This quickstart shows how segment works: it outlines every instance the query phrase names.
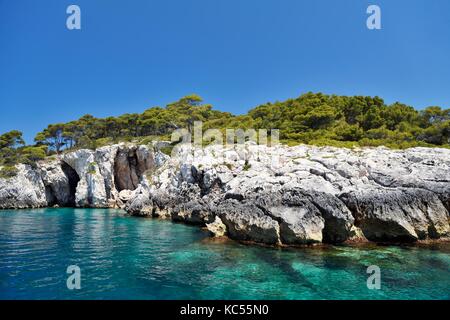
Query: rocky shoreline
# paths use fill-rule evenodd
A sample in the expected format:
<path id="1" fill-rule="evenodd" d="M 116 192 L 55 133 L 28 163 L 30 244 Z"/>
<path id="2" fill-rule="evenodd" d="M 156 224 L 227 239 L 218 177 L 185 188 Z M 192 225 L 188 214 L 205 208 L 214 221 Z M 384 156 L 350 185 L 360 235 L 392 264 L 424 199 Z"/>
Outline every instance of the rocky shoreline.
<path id="1" fill-rule="evenodd" d="M 324 243 L 368 242 L 407 243 L 448 240 L 450 236 L 450 150 L 435 148 L 414 148 L 400 151 L 383 148 L 348 149 L 328 147 L 300 146 L 290 147 L 279 145 L 272 147 L 250 144 L 226 147 L 212 146 L 204 148 L 179 147 L 169 156 L 160 151 L 169 144 L 155 141 L 152 145 L 117 144 L 93 150 L 77 150 L 38 163 L 36 168 L 20 164 L 18 176 L 8 179 L 0 179 L 0 209 L 32 208 L 57 206 L 65 207 L 122 208 L 132 215 L 166 219 L 206 227 L 215 237 L 225 236 L 235 240 L 272 245 L 291 246 Z"/>

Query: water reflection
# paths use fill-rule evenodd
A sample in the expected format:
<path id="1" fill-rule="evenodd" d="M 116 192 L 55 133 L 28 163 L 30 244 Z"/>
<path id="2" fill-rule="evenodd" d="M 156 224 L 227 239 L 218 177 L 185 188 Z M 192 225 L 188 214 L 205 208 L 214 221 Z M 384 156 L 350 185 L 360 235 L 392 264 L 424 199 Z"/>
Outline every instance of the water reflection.
<path id="1" fill-rule="evenodd" d="M 125 217 L 121 211 L 96 209 L 41 209 L 43 210 L 0 211 L 0 298 L 7 299 L 249 299 L 448 299 L 450 283 L 448 272 L 450 264 L 450 248 L 448 244 L 420 247 L 392 247 L 368 246 L 363 247 L 335 246 L 309 248 L 285 249 L 248 246 L 230 241 L 220 242 L 207 240 L 207 234 L 196 227 L 149 219 Z M 68 291 L 65 286 L 67 265 L 78 264 L 82 273 L 82 291 Z M 366 267 L 376 264 L 382 269 L 382 290 L 368 290 L 366 286 L 367 275 Z"/>

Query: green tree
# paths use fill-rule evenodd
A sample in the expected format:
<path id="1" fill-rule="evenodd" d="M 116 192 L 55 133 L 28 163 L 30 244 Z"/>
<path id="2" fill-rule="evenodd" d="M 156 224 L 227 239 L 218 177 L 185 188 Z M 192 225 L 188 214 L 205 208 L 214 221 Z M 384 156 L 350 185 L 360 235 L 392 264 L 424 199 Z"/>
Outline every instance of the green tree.
<path id="1" fill-rule="evenodd" d="M 63 136 L 65 125 L 63 124 L 53 124 L 48 126 L 45 130 L 37 134 L 35 138 L 35 142 L 39 145 L 47 145 L 50 149 L 54 150 L 59 154 L 61 150 L 66 144 L 66 137 Z"/>
<path id="2" fill-rule="evenodd" d="M 25 143 L 22 137 L 22 132 L 17 130 L 14 130 L 0 135 L 0 149 L 7 148 L 15 148 L 19 146 L 24 145 Z"/>
<path id="3" fill-rule="evenodd" d="M 45 146 L 26 146 L 28 147 L 24 147 L 21 151 L 21 162 L 28 165 L 35 166 L 37 161 L 43 160 L 46 156 L 46 150 Z"/>

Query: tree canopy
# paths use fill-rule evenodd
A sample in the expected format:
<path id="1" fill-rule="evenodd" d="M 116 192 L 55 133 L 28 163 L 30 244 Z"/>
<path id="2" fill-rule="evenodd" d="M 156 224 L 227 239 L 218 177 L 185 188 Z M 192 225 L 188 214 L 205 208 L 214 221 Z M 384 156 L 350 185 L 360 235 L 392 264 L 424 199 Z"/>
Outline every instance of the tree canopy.
<path id="1" fill-rule="evenodd" d="M 22 132 L 15 130 L 0 135 L 0 177 L 13 177 L 16 173 L 15 165 L 19 163 L 29 164 L 27 165 L 35 166 L 36 162 L 45 158 L 47 151 L 45 147 L 33 146 L 26 146 L 22 136 Z"/>
<path id="2" fill-rule="evenodd" d="M 450 109 L 444 109 L 438 106 L 431 106 L 420 111 L 410 106 L 398 102 L 388 105 L 379 97 L 359 96 L 340 96 L 309 92 L 297 98 L 284 101 L 264 104 L 249 110 L 247 114 L 237 115 L 216 110 L 209 104 L 205 104 L 199 95 L 189 95 L 163 107 L 154 106 L 141 113 L 127 113 L 117 117 L 97 118 L 89 114 L 71 122 L 51 124 L 35 136 L 35 146 L 25 146 L 21 131 L 16 130 L 0 135 L 0 166 L 7 167 L 20 162 L 31 164 L 47 155 L 77 148 L 93 148 L 112 143 L 135 140 L 138 142 L 149 141 L 155 138 L 168 139 L 173 131 L 180 128 L 185 128 L 192 132 L 194 121 L 203 121 L 203 130 L 214 128 L 223 131 L 227 128 L 242 129 L 279 129 L 281 141 L 290 145 L 300 143 L 349 147 L 354 146 L 378 146 L 382 145 L 394 148 L 402 148 L 418 146 L 437 146 L 448 147 L 450 143 Z"/>

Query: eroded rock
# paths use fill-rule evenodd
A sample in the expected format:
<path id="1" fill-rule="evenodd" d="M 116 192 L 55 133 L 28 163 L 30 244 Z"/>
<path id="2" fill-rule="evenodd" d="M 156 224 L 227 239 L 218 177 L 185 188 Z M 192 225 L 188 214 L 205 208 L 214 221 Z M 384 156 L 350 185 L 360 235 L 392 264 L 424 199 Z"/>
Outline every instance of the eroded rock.
<path id="1" fill-rule="evenodd" d="M 210 147 L 190 153 L 180 154 L 183 149 L 152 175 L 152 186 L 149 191 L 151 199 L 161 199 L 161 194 L 169 195 L 154 208 L 169 214 L 175 220 L 209 225 L 218 216 L 227 227 L 227 235 L 233 239 L 275 244 L 305 244 L 321 242 L 336 243 L 347 241 L 414 241 L 424 239 L 448 238 L 448 212 L 450 161 L 450 150 L 415 148 L 402 151 L 395 151 L 384 148 L 346 149 L 304 146 L 292 147 L 277 146 L 273 147 L 251 145 L 240 149 Z"/>
<path id="2" fill-rule="evenodd" d="M 288 147 L 280 145 L 269 147 L 252 144 L 222 147 L 215 145 L 193 151 L 188 145 L 174 149 L 173 156 L 169 157 L 158 150 L 158 146 L 169 146 L 163 143 L 156 143 L 151 146 L 141 146 L 122 144 L 103 147 L 96 150 L 77 150 L 37 164 L 36 168 L 19 165 L 17 177 L 0 180 L 0 208 L 26 208 L 51 206 L 104 207 L 119 207 L 134 215 L 156 217 L 204 226 L 219 234 L 226 228 L 226 235 L 233 239 L 269 244 L 290 244 L 337 243 L 347 241 L 408 242 L 426 239 L 446 239 L 450 237 L 449 225 L 450 173 L 450 150 L 435 148 L 416 148 L 398 151 L 381 148 L 346 149 L 342 148 L 303 146 Z"/>
<path id="3" fill-rule="evenodd" d="M 450 230 L 448 221 L 449 217 L 447 209 L 443 205 L 436 194 L 426 190 L 420 189 L 409 189 L 401 188 L 395 189 L 379 188 L 370 190 L 356 191 L 341 196 L 341 198 L 354 213 L 355 217 L 355 224 L 360 228 L 367 239 L 374 241 L 397 241 L 402 242 L 406 241 L 411 242 L 420 239 L 425 239 L 430 238 L 435 239 L 448 236 L 450 235 Z"/>
<path id="4" fill-rule="evenodd" d="M 226 226 L 218 216 L 215 216 L 215 220 L 213 222 L 209 223 L 206 224 L 207 229 L 215 236 L 213 237 L 221 237 L 225 236 L 226 232 L 227 232 L 226 227 Z"/>

